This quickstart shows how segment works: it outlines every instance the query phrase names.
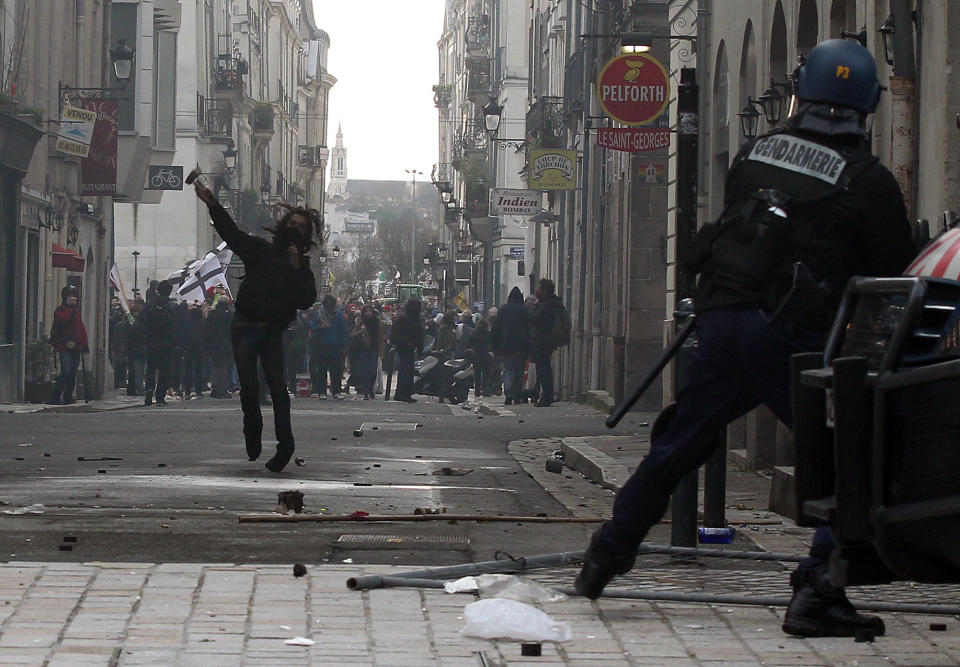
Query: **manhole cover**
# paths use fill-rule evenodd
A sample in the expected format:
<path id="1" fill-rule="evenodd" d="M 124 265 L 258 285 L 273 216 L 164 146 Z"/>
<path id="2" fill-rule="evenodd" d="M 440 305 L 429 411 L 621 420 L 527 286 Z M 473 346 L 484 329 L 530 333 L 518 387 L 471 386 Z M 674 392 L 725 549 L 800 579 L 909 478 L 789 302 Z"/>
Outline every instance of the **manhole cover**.
<path id="1" fill-rule="evenodd" d="M 412 431 L 417 429 L 417 422 L 409 423 L 385 422 L 364 422 L 361 426 L 362 431 L 380 430 L 387 431 Z"/>
<path id="2" fill-rule="evenodd" d="M 468 538 L 458 535 L 395 535 L 373 534 L 342 534 L 338 538 L 335 543 L 354 548 L 407 548 L 421 546 L 441 546 L 455 548 L 463 548 L 468 547 L 470 543 Z"/>

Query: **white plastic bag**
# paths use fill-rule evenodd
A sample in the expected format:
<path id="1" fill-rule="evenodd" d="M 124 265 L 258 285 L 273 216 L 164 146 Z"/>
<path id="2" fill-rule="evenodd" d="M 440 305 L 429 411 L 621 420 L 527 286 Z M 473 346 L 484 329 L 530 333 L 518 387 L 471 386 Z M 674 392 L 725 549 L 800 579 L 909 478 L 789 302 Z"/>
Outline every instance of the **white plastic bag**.
<path id="1" fill-rule="evenodd" d="M 569 624 L 556 621 L 539 609 L 517 601 L 500 598 L 494 598 L 477 601 L 466 606 L 464 610 L 465 626 L 461 631 L 462 635 L 488 639 L 510 639 L 522 641 L 544 641 L 561 642 L 568 641 L 573 637 Z"/>
<path id="2" fill-rule="evenodd" d="M 505 598 L 522 602 L 533 603 L 555 602 L 567 599 L 565 594 L 555 591 L 536 582 L 519 576 L 506 574 L 484 574 L 484 575 L 464 577 L 453 582 L 445 582 L 444 587 L 445 591 L 450 593 L 478 591 L 485 597 Z"/>

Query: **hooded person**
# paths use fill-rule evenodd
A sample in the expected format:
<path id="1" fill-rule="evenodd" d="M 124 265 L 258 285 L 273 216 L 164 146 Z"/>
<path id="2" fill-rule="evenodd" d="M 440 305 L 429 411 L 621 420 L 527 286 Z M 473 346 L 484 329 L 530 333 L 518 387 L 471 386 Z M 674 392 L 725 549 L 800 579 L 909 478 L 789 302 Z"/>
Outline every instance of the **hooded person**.
<path id="1" fill-rule="evenodd" d="M 246 274 L 237 291 L 234 316 L 231 326 L 231 340 L 239 378 L 246 454 L 252 462 L 261 455 L 263 422 L 259 398 L 258 360 L 262 368 L 272 399 L 275 433 L 278 442 L 275 455 L 265 464 L 271 472 L 281 472 L 292 457 L 295 447 L 290 415 L 290 399 L 285 382 L 283 332 L 301 309 L 308 309 L 316 299 L 316 285 L 307 254 L 316 244 L 321 224 L 319 213 L 313 209 L 286 207 L 287 211 L 271 230 L 271 241 L 241 231 L 210 190 L 194 180 L 195 193 L 207 206 L 215 228 L 230 249 L 243 261 Z"/>
<path id="2" fill-rule="evenodd" d="M 80 365 L 82 354 L 89 351 L 87 334 L 81 316 L 76 288 L 68 285 L 61 290 L 61 305 L 55 309 L 49 340 L 58 355 L 61 369 L 53 388 L 52 394 L 47 402 L 51 404 L 70 404 L 74 402 L 73 395 L 77 370 Z"/>
<path id="3" fill-rule="evenodd" d="M 168 280 L 161 280 L 156 287 L 156 294 L 143 311 L 139 324 L 142 329 L 146 347 L 145 386 L 144 405 L 148 406 L 155 402 L 158 407 L 166 404 L 166 390 L 172 386 L 175 350 L 179 342 L 181 314 L 176 306 L 170 299 L 173 285 Z"/>
<path id="4" fill-rule="evenodd" d="M 504 368 L 503 380 L 506 406 L 522 400 L 522 385 L 523 373 L 530 344 L 530 311 L 524 304 L 523 294 L 518 287 L 513 287 L 508 297 L 507 303 L 503 304 L 499 310 L 491 330 L 491 348 L 499 356 Z"/>
<path id="5" fill-rule="evenodd" d="M 414 362 L 415 358 L 423 349 L 424 330 L 420 321 L 421 313 L 421 301 L 414 299 L 409 299 L 406 304 L 403 312 L 395 321 L 391 329 L 390 341 L 397 353 L 397 386 L 394 396 L 394 400 L 408 402 L 417 402 L 412 396 L 413 390 L 413 382 Z"/>

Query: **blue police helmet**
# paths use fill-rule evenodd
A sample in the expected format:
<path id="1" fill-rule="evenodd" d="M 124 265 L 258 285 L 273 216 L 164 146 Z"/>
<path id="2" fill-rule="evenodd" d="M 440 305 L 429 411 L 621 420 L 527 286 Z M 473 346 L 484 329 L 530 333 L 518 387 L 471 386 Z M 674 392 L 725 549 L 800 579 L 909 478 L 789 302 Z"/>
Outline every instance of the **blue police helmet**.
<path id="1" fill-rule="evenodd" d="M 882 88 L 877 78 L 876 65 L 870 52 L 855 41 L 840 39 L 832 39 L 820 43 L 809 53 L 804 64 L 798 68 L 796 93 L 799 98 L 806 101 L 823 103 L 846 107 L 867 113 L 875 112 Z"/>

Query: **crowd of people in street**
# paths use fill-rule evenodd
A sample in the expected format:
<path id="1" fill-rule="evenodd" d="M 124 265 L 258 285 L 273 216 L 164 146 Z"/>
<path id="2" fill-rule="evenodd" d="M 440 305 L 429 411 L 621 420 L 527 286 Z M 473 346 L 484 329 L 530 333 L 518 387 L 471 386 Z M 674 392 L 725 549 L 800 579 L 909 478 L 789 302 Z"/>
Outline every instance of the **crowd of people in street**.
<path id="1" fill-rule="evenodd" d="M 474 367 L 474 395 L 503 395 L 507 405 L 531 402 L 544 407 L 554 402 L 551 355 L 557 345 L 553 337 L 557 312 L 562 306 L 549 280 L 542 280 L 536 295 L 527 298 L 514 286 L 505 304 L 482 312 L 430 309 L 423 313 L 420 301 L 405 304 L 402 313 L 391 305 L 352 299 L 342 305 L 332 293 L 301 312 L 283 333 L 287 394 L 301 398 L 370 400 L 384 394 L 385 373 L 398 372 L 394 401 L 414 402 L 412 383 L 413 362 L 427 350 L 469 357 Z M 167 400 L 227 399 L 240 388 L 231 348 L 231 322 L 234 316 L 234 303 L 223 284 L 209 288 L 205 301 L 171 301 L 172 284 L 167 281 L 153 282 L 143 299 L 138 293 L 125 310 L 116 296 L 111 299 L 109 350 L 116 388 L 125 388 L 128 396 L 142 396 L 146 405 L 165 405 Z M 78 365 L 80 341 L 70 349 L 65 339 L 57 344 L 63 366 L 69 370 Z M 62 310 L 58 318 L 69 323 L 70 311 Z M 269 403 L 264 386 L 260 398 L 263 405 Z M 68 372 L 63 383 L 71 382 Z"/>

